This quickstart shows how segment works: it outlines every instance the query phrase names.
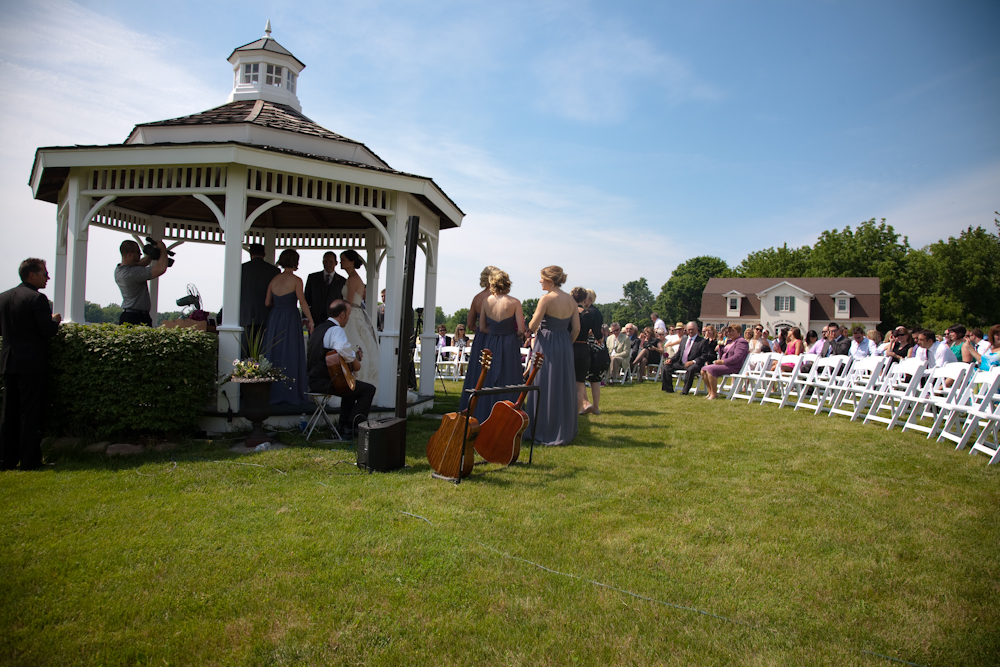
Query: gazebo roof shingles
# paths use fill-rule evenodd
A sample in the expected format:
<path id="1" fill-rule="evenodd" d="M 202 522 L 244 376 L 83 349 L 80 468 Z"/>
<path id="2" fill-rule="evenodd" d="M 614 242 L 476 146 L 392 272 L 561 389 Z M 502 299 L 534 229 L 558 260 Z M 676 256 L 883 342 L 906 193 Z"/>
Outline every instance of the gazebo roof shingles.
<path id="1" fill-rule="evenodd" d="M 305 68 L 305 65 L 289 51 L 268 35 L 255 41 L 236 48 L 230 56 L 229 59 L 236 53 L 240 51 L 244 51 L 263 50 L 288 56 Z"/>

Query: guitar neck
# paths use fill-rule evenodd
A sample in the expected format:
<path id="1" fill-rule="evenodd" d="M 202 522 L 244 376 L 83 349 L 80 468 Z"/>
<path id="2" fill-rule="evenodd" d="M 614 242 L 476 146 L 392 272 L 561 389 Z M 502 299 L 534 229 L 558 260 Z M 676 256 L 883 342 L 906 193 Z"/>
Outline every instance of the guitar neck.
<path id="1" fill-rule="evenodd" d="M 491 355 L 491 350 L 483 350 L 483 355 L 481 361 L 481 371 L 475 388 L 475 392 L 481 390 L 485 382 L 486 375 L 490 367 Z M 472 414 L 475 410 L 478 399 L 478 395 L 473 395 L 468 406 L 468 414 Z"/>
<path id="2" fill-rule="evenodd" d="M 530 386 L 533 385 L 535 377 L 540 368 L 543 361 L 543 355 L 538 352 L 535 356 L 533 365 L 526 384 Z M 527 391 L 523 391 L 514 405 L 514 409 L 520 409 L 524 402 L 528 393 Z"/>

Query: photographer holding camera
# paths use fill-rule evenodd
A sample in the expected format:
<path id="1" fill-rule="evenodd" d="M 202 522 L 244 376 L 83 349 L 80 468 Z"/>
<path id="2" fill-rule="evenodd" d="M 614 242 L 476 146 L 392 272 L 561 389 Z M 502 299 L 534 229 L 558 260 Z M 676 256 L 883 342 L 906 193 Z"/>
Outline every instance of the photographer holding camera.
<path id="1" fill-rule="evenodd" d="M 150 314 L 151 301 L 147 282 L 162 275 L 167 271 L 169 257 L 167 249 L 162 240 L 153 243 L 152 238 L 147 238 L 148 245 L 144 248 L 145 256 L 136 241 L 126 240 L 119 246 L 123 261 L 115 267 L 115 283 L 119 286 L 123 299 L 122 306 L 123 310 L 119 319 L 119 324 L 130 323 L 140 325 L 153 326 Z"/>

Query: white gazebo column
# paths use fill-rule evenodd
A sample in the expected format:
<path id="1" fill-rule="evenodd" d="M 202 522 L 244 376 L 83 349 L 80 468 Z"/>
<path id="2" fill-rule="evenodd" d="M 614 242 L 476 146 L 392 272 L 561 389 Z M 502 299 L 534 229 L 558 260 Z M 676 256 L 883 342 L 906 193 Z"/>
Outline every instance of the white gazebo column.
<path id="1" fill-rule="evenodd" d="M 159 278 L 154 278 L 149 282 L 150 299 L 151 303 L 150 310 L 150 315 L 153 327 L 158 327 L 158 312 Z M 165 219 L 161 216 L 153 215 L 150 221 L 150 236 L 156 240 L 162 240 L 164 236 L 165 226 Z"/>
<path id="2" fill-rule="evenodd" d="M 436 236 L 432 237 L 428 234 L 426 239 L 425 258 L 425 277 L 424 318 L 423 329 L 420 342 L 421 348 L 421 359 L 428 361 L 421 363 L 421 372 L 419 384 L 419 396 L 434 396 L 435 384 L 436 335 L 435 331 L 436 295 L 438 248 L 438 240 Z"/>
<path id="3" fill-rule="evenodd" d="M 64 198 L 57 209 L 56 232 L 56 250 L 53 285 L 53 298 L 54 312 L 63 315 L 66 311 L 67 241 L 67 214 Z"/>
<path id="4" fill-rule="evenodd" d="M 233 360 L 241 357 L 240 342 L 243 329 L 240 325 L 240 305 L 242 249 L 245 233 L 244 225 L 246 216 L 246 166 L 231 163 L 228 169 L 224 220 L 219 220 L 225 235 L 223 299 L 223 322 L 218 326 L 219 338 L 219 375 L 231 372 Z M 237 385 L 229 383 L 220 388 L 218 408 L 222 412 L 230 407 L 236 413 L 239 409 Z"/>
<path id="5" fill-rule="evenodd" d="M 90 207 L 90 199 L 80 195 L 80 174 L 74 170 L 69 177 L 66 198 L 67 232 L 66 274 L 65 278 L 67 303 L 64 318 L 67 322 L 85 323 L 85 299 L 88 241 L 87 227 L 85 219 Z M 108 267 L 109 274 L 113 272 L 113 267 Z"/>
<path id="6" fill-rule="evenodd" d="M 269 263 L 274 264 L 275 260 L 276 234 L 276 229 L 272 227 L 264 228 L 264 242 L 265 254 L 264 259 Z"/>
<path id="7" fill-rule="evenodd" d="M 406 194 L 398 193 L 396 200 L 395 215 L 387 217 L 387 230 L 392 242 L 387 251 L 386 260 L 386 309 L 384 329 L 380 338 L 379 385 L 374 404 L 380 407 L 394 407 L 396 392 L 396 378 L 399 344 L 408 344 L 408 332 L 400 332 L 399 328 L 401 320 L 402 306 L 402 291 L 405 257 L 404 251 L 408 213 L 407 198 Z"/>

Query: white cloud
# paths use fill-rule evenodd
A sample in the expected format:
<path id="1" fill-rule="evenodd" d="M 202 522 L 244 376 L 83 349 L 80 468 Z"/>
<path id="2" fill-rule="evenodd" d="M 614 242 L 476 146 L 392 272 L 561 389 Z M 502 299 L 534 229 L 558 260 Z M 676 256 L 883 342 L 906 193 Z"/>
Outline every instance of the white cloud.
<path id="1" fill-rule="evenodd" d="M 620 30 L 580 30 L 576 38 L 559 43 L 540 57 L 535 69 L 542 92 L 538 103 L 542 109 L 576 120 L 591 122 L 616 121 L 625 117 L 637 96 L 647 88 L 658 90 L 670 102 L 717 99 L 722 95 L 717 88 L 699 80 L 682 60 L 660 50 L 648 40 L 630 35 Z"/>

